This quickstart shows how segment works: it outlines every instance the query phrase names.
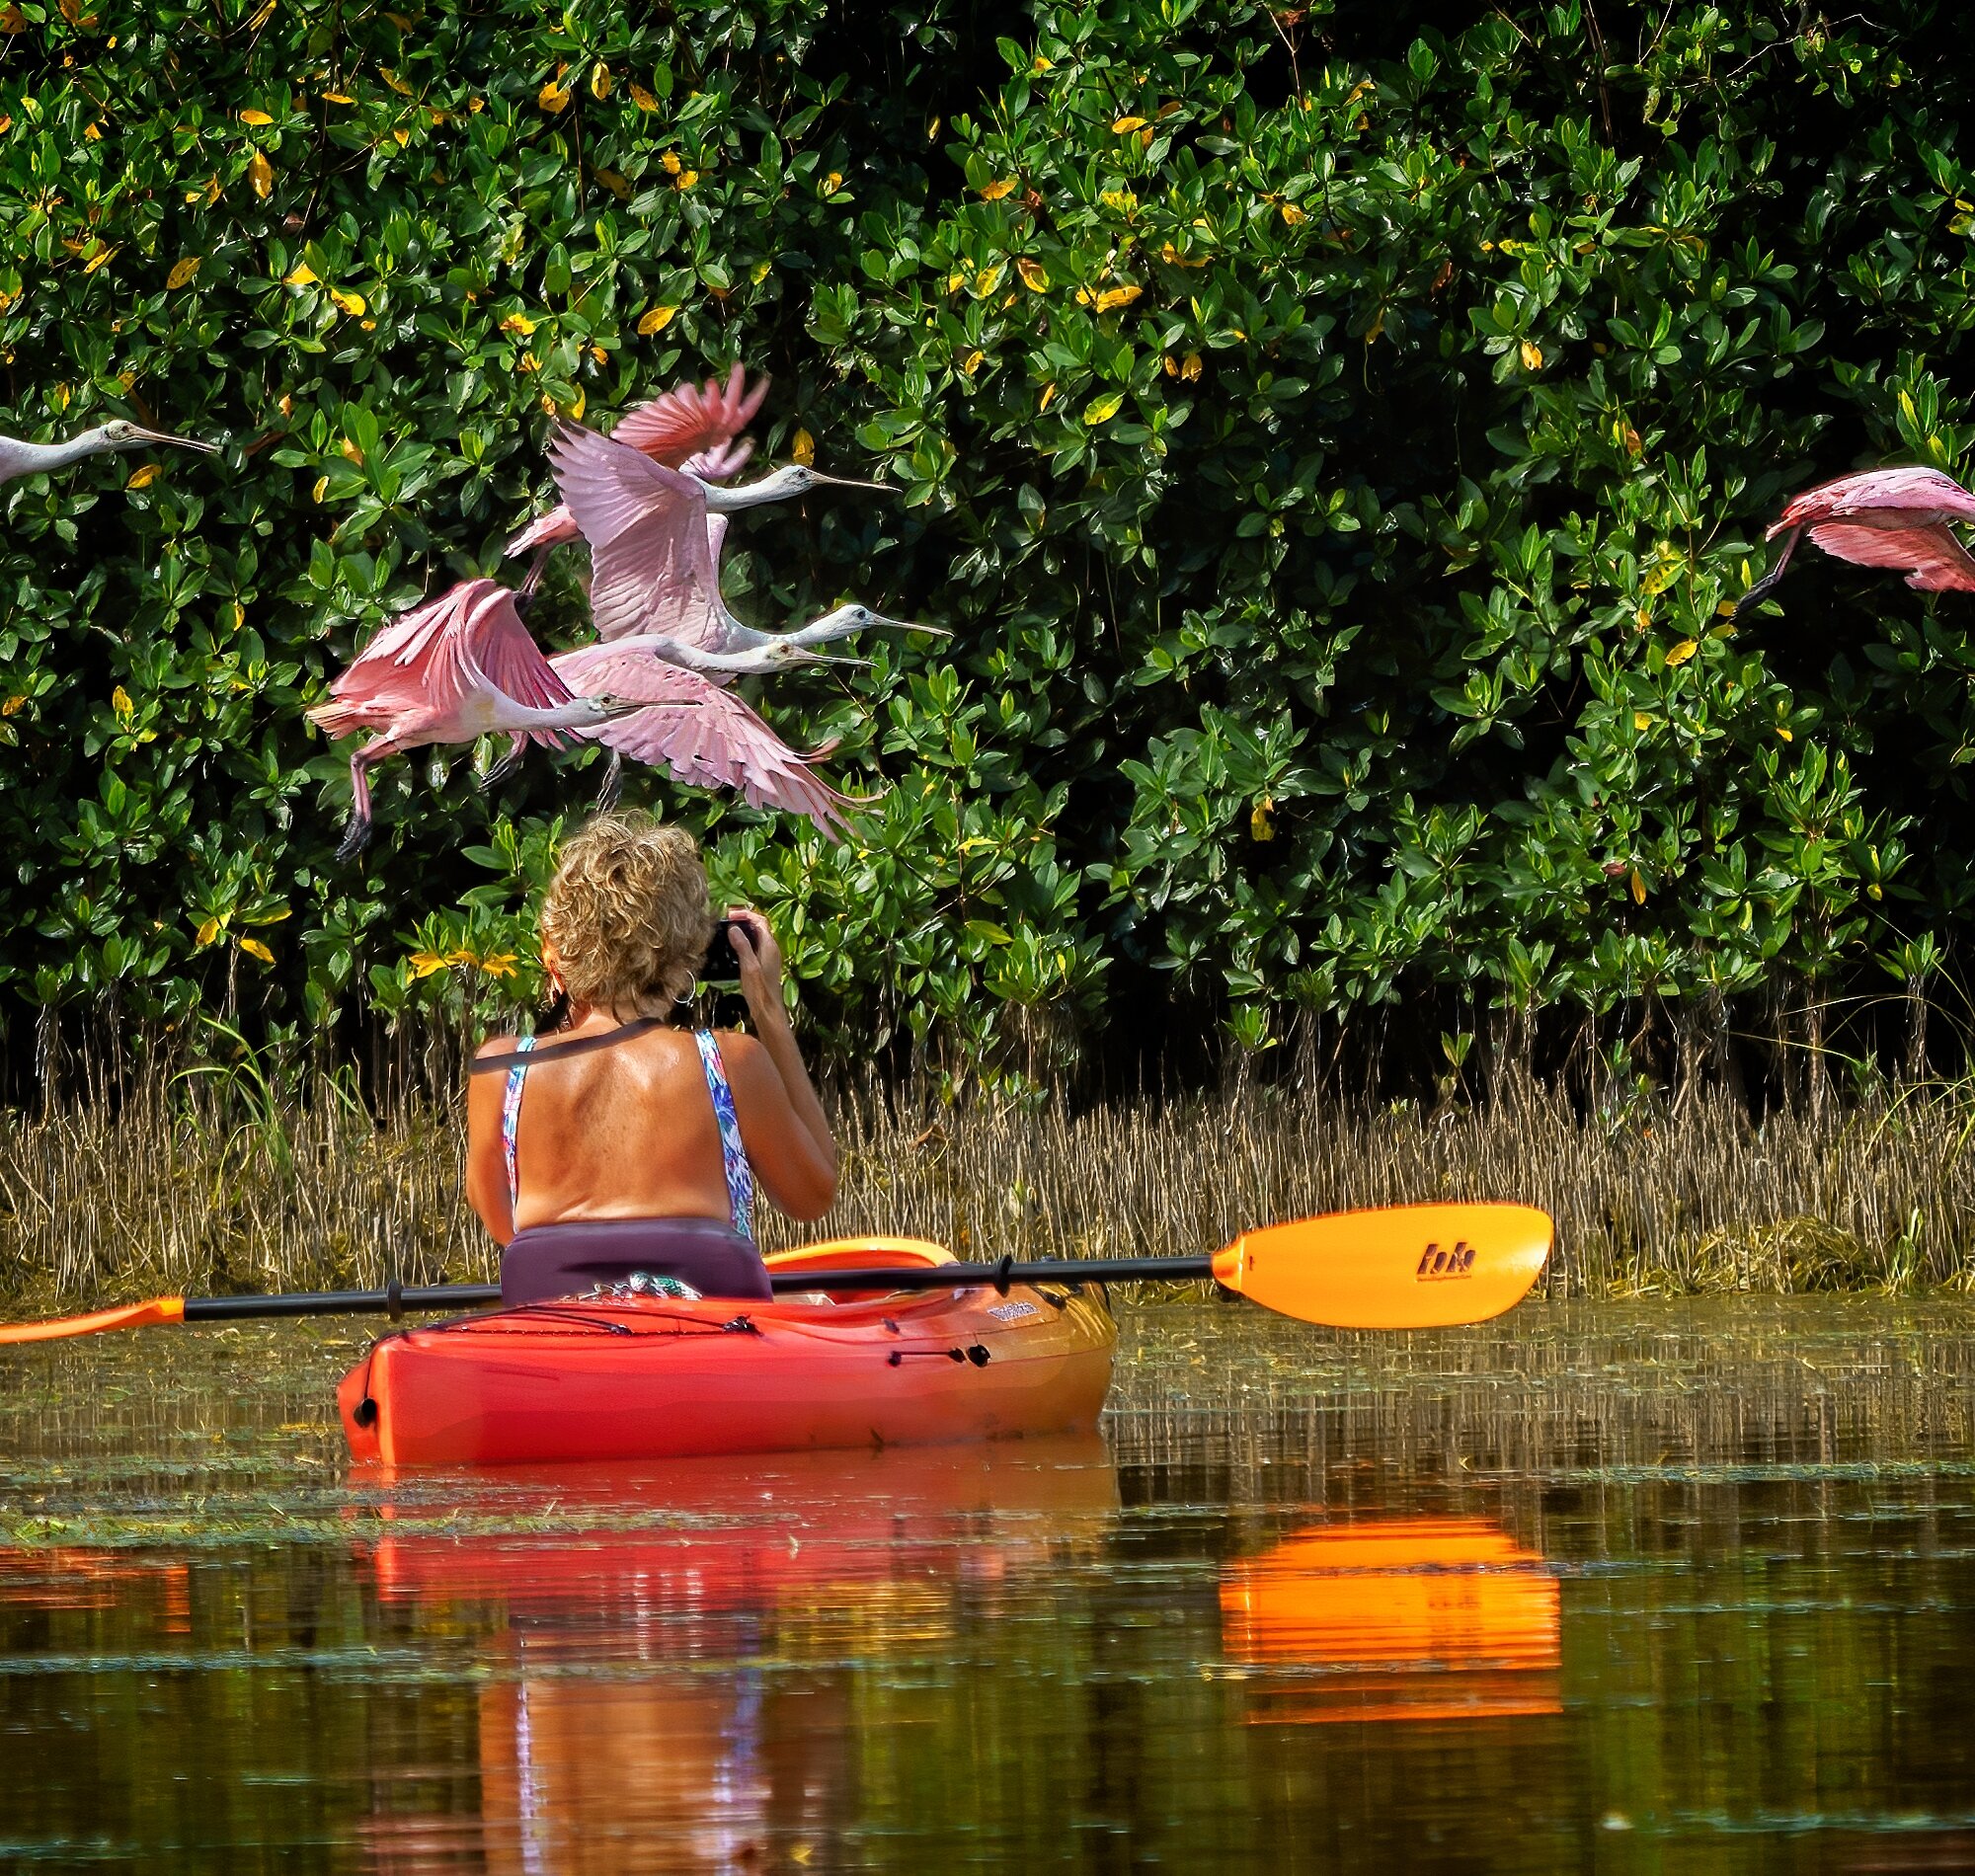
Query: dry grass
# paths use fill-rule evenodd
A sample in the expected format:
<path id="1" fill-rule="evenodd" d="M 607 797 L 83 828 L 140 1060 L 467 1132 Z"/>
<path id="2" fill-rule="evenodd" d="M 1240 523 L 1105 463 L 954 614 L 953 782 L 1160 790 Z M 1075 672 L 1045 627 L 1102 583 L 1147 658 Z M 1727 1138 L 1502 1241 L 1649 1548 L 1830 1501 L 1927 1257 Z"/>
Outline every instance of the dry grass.
<path id="1" fill-rule="evenodd" d="M 1545 1206 L 1559 1222 L 1554 1293 L 1625 1293 L 1975 1286 L 1975 1105 L 1963 1093 L 1890 1096 L 1823 1123 L 1780 1115 L 1754 1132 L 1728 1100 L 1695 1100 L 1677 1115 L 1608 1129 L 1540 1092 L 1496 1107 L 1351 1113 L 1266 1089 L 1233 1096 L 1069 1110 L 943 1112 L 926 1103 L 871 1096 L 837 1102 L 846 1167 L 830 1231 L 877 1229 L 935 1237 L 965 1255 L 1163 1253 L 1216 1246 L 1249 1223 L 1335 1208 L 1453 1196 L 1516 1198 Z M 155 1291 L 314 1288 L 485 1277 L 495 1260 L 461 1194 L 456 1117 L 412 1107 L 382 1125 L 325 1083 L 307 1103 L 255 1103 L 232 1091 L 180 1082 L 143 1089 L 113 1119 L 101 1108 L 68 1110 L 41 1121 L 0 1112 L 0 1285 L 17 1300 L 52 1305 Z"/>

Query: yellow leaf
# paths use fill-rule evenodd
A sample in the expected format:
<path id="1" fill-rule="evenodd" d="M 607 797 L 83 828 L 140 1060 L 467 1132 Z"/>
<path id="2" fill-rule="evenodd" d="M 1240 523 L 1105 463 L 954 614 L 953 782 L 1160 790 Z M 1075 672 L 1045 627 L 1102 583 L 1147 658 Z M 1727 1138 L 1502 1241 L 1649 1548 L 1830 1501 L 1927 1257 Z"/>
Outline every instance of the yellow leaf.
<path id="1" fill-rule="evenodd" d="M 681 161 L 674 151 L 666 151 L 661 159 L 662 167 L 669 173 L 675 176 L 679 173 L 682 167 Z"/>
<path id="2" fill-rule="evenodd" d="M 840 173 L 832 171 L 828 174 L 820 188 L 820 193 L 827 196 L 835 194 L 842 186 L 843 179 Z"/>
<path id="3" fill-rule="evenodd" d="M 1039 292 L 1047 290 L 1050 283 L 1049 275 L 1043 267 L 1031 260 L 1024 258 L 1017 261 L 1017 269 L 1023 281 L 1031 290 Z"/>
<path id="4" fill-rule="evenodd" d="M 578 387 L 573 398 L 563 413 L 572 421 L 581 422 L 587 406 L 587 396 L 583 387 Z"/>
<path id="5" fill-rule="evenodd" d="M 269 964 L 273 964 L 275 960 L 274 953 L 263 941 L 250 937 L 237 940 L 240 950 Z"/>
<path id="6" fill-rule="evenodd" d="M 197 944 L 202 948 L 214 942 L 222 928 L 222 919 L 209 916 L 198 927 Z"/>
<path id="7" fill-rule="evenodd" d="M 1727 619 L 1733 619 L 1737 610 L 1736 602 L 1724 600 L 1717 603 L 1715 610 L 1715 616 Z"/>
<path id="8" fill-rule="evenodd" d="M 336 306 L 349 316 L 361 316 L 366 310 L 366 303 L 362 295 L 354 291 L 337 288 L 329 288 L 329 296 Z"/>
<path id="9" fill-rule="evenodd" d="M 537 103 L 541 110 L 552 115 L 561 113 L 571 102 L 571 92 L 558 87 L 554 80 L 545 82 L 538 93 Z"/>
<path id="10" fill-rule="evenodd" d="M 1131 284 L 1104 290 L 1097 295 L 1094 303 L 1096 311 L 1100 314 L 1130 305 L 1143 295 L 1143 286 Z"/>
<path id="11" fill-rule="evenodd" d="M 1114 120 L 1111 126 L 1113 133 L 1126 134 L 1145 127 L 1146 120 L 1141 117 L 1133 116 L 1124 116 Z"/>
<path id="12" fill-rule="evenodd" d="M 677 307 L 670 305 L 659 305 L 648 310 L 638 321 L 636 329 L 639 336 L 652 336 L 664 330 L 676 314 Z"/>
<path id="13" fill-rule="evenodd" d="M 698 171 L 687 169 L 680 172 L 674 179 L 674 188 L 678 191 L 684 191 L 689 190 L 695 186 L 698 179 Z"/>
<path id="14" fill-rule="evenodd" d="M 628 85 L 629 96 L 636 107 L 642 112 L 651 113 L 658 111 L 658 99 L 649 91 L 634 81 Z"/>
<path id="15" fill-rule="evenodd" d="M 106 246 L 99 249 L 86 264 L 83 271 L 85 274 L 92 274 L 106 265 L 118 251 L 116 247 Z"/>
<path id="16" fill-rule="evenodd" d="M 263 126 L 271 124 L 274 120 L 270 114 L 258 109 L 249 109 L 240 112 L 240 118 L 243 123 L 255 126 Z"/>
<path id="17" fill-rule="evenodd" d="M 175 264 L 167 277 L 167 288 L 175 290 L 184 286 L 192 280 L 197 274 L 200 264 L 199 257 L 190 256 L 181 259 Z"/>
<path id="18" fill-rule="evenodd" d="M 1643 905 L 1647 896 L 1647 889 L 1639 870 L 1635 868 L 1631 871 L 1629 884 L 1631 895 L 1636 904 Z"/>
<path id="19" fill-rule="evenodd" d="M 1137 197 L 1132 191 L 1103 191 L 1100 195 L 1100 203 L 1118 213 L 1130 214 L 1137 205 Z"/>
<path id="20" fill-rule="evenodd" d="M 317 480 L 312 491 L 312 499 L 318 506 L 324 501 L 329 485 L 329 478 L 325 475 Z"/>
<path id="21" fill-rule="evenodd" d="M 1039 75 L 1053 68 L 1053 61 L 1039 52 L 1033 56 L 1031 71 L 1033 75 Z"/>
<path id="22" fill-rule="evenodd" d="M 628 180 L 621 174 L 606 168 L 599 168 L 594 171 L 595 178 L 619 200 L 627 200 L 631 193 L 631 187 Z"/>
<path id="23" fill-rule="evenodd" d="M 406 128 L 395 128 L 391 133 L 394 141 L 402 149 L 408 145 L 410 133 Z"/>
<path id="24" fill-rule="evenodd" d="M 770 259 L 764 258 L 753 265 L 750 272 L 750 283 L 759 284 L 772 273 L 773 264 Z"/>
<path id="25" fill-rule="evenodd" d="M 316 283 L 318 278 L 314 272 L 304 263 L 299 263 L 282 280 L 283 284 L 298 287 Z"/>
<path id="26" fill-rule="evenodd" d="M 1368 347 L 1377 342 L 1382 333 L 1385 321 L 1385 309 L 1382 306 L 1365 335 L 1365 343 Z"/>
<path id="27" fill-rule="evenodd" d="M 0 718 L 12 718 L 30 701 L 25 694 L 17 693 L 6 698 L 0 705 Z"/>
<path id="28" fill-rule="evenodd" d="M 1086 407 L 1082 415 L 1082 422 L 1085 427 L 1094 428 L 1104 423 L 1117 414 L 1123 403 L 1123 393 L 1113 392 L 1096 397 Z"/>
<path id="29" fill-rule="evenodd" d="M 276 10 L 278 0 L 266 0 L 264 4 L 250 18 L 247 24 L 247 30 L 251 33 L 257 33 L 266 26 Z"/>
<path id="30" fill-rule="evenodd" d="M 271 195 L 274 184 L 274 169 L 265 153 L 256 151 L 248 167 L 249 180 L 257 196 L 265 200 Z"/>
<path id="31" fill-rule="evenodd" d="M 379 74 L 390 88 L 401 95 L 409 97 L 413 95 L 410 87 L 391 69 L 379 67 Z"/>
<path id="32" fill-rule="evenodd" d="M 971 377 L 978 369 L 986 356 L 981 350 L 971 351 L 960 362 L 962 371 Z"/>
<path id="33" fill-rule="evenodd" d="M 1295 203 L 1285 201 L 1280 206 L 1281 217 L 1287 225 L 1295 226 L 1304 223 L 1307 219 L 1306 212 Z"/>
<path id="34" fill-rule="evenodd" d="M 9 4 L 0 10 L 0 33 L 9 36 L 18 35 L 26 31 L 28 23 L 18 5 Z"/>
<path id="35" fill-rule="evenodd" d="M 1254 805 L 1251 811 L 1249 827 L 1251 837 L 1259 843 L 1275 839 L 1275 831 L 1271 822 L 1273 804 L 1271 796 L 1264 795 Z"/>
<path id="36" fill-rule="evenodd" d="M 1016 187 L 1015 179 L 1010 178 L 992 180 L 981 189 L 980 195 L 987 201 L 997 201 L 1007 196 Z"/>
<path id="37" fill-rule="evenodd" d="M 1693 639 L 1687 639 L 1674 646 L 1666 655 L 1665 664 L 1668 668 L 1676 668 L 1693 659 L 1698 650 L 1698 642 Z"/>
<path id="38" fill-rule="evenodd" d="M 814 463 L 815 457 L 815 442 L 811 433 L 805 429 L 798 428 L 791 442 L 791 456 L 798 465 L 808 466 Z"/>
<path id="39" fill-rule="evenodd" d="M 1635 711 L 1633 720 L 1635 731 L 1643 733 L 1651 727 L 1653 719 L 1648 713 L 1641 711 Z"/>
<path id="40" fill-rule="evenodd" d="M 1039 405 L 1039 412 L 1046 412 L 1056 395 L 1057 391 L 1057 384 L 1053 381 L 1044 385 L 1040 394 Z"/>
<path id="41" fill-rule="evenodd" d="M 354 105 L 356 101 L 354 97 L 348 94 L 340 92 L 326 92 L 320 95 L 325 102 L 341 106 Z"/>
<path id="42" fill-rule="evenodd" d="M 516 312 L 509 315 L 499 322 L 499 330 L 524 337 L 532 334 L 536 327 L 536 322 L 521 313 Z"/>
<path id="43" fill-rule="evenodd" d="M 599 101 L 606 99 L 611 89 L 611 76 L 606 65 L 599 61 L 593 65 L 590 78 L 590 88 L 592 96 Z"/>
<path id="44" fill-rule="evenodd" d="M 363 451 L 353 439 L 346 437 L 340 447 L 340 453 L 355 465 L 361 466 L 364 460 Z"/>
<path id="45" fill-rule="evenodd" d="M 1525 369 L 1534 372 L 1540 370 L 1543 363 L 1543 354 L 1540 348 L 1532 342 L 1526 340 L 1521 343 L 1520 350 L 1521 360 Z"/>
<path id="46" fill-rule="evenodd" d="M 146 487 L 162 474 L 162 465 L 155 462 L 140 465 L 132 474 L 126 483 L 126 489 L 140 489 Z"/>
<path id="47" fill-rule="evenodd" d="M 132 700 L 123 686 L 119 684 L 114 688 L 111 701 L 115 712 L 118 718 L 126 721 L 133 715 L 134 707 Z"/>
<path id="48" fill-rule="evenodd" d="M 1003 265 L 996 263 L 977 274 L 973 283 L 973 291 L 978 298 L 990 297 L 998 287 L 1004 274 Z"/>
<path id="49" fill-rule="evenodd" d="M 1200 378 L 1202 370 L 1202 361 L 1199 353 L 1196 352 L 1188 353 L 1182 361 L 1179 374 L 1183 380 L 1190 382 L 1196 381 Z"/>

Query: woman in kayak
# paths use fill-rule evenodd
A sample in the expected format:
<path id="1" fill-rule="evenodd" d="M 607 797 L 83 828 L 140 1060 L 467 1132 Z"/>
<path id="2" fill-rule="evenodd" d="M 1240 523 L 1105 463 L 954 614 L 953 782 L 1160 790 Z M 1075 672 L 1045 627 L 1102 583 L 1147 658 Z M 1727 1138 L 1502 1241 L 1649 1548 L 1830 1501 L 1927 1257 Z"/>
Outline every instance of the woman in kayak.
<path id="1" fill-rule="evenodd" d="M 821 1216 L 834 1200 L 837 1161 L 831 1130 L 804 1065 L 784 1008 L 780 950 L 765 918 L 748 907 L 730 911 L 732 942 L 754 1034 L 681 1027 L 714 927 L 702 859 L 690 835 L 639 812 L 596 816 L 568 842 L 542 906 L 543 959 L 552 992 L 568 1003 L 565 1025 L 550 1037 L 498 1037 L 479 1051 L 469 1091 L 468 1198 L 494 1237 L 505 1246 L 501 1284 L 508 1303 L 580 1293 L 597 1285 L 670 1278 L 702 1294 L 767 1298 L 772 1291 L 751 1228 L 756 1183 L 781 1212 L 804 1221 Z"/>

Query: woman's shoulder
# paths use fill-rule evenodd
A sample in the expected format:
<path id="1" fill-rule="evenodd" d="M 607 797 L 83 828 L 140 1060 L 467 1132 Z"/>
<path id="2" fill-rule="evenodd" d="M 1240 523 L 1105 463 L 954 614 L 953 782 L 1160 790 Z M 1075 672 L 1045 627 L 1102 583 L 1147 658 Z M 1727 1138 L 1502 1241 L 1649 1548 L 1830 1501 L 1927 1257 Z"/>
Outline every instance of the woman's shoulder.
<path id="1" fill-rule="evenodd" d="M 488 1037 L 476 1050 L 474 1057 L 475 1061 L 514 1053 L 521 1039 L 516 1033 Z"/>

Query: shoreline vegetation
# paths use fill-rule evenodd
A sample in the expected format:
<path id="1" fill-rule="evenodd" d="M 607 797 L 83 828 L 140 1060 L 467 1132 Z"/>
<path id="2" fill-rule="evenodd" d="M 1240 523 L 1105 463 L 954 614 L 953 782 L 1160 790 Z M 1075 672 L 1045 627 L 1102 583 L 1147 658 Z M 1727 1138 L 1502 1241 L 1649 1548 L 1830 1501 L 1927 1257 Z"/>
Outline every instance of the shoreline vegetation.
<path id="1" fill-rule="evenodd" d="M 944 1106 L 928 1092 L 838 1089 L 830 1103 L 844 1152 L 839 1202 L 812 1234 L 770 1218 L 763 1246 L 867 1231 L 929 1236 L 964 1257 L 1128 1255 L 1211 1249 L 1250 1225 L 1320 1211 L 1465 1195 L 1521 1199 L 1551 1211 L 1559 1239 L 1544 1288 L 1549 1296 L 1975 1289 L 1975 1090 L 1965 1084 L 1880 1085 L 1846 1103 L 1773 1112 L 1758 1126 L 1725 1090 L 1695 1089 L 1684 1099 L 1601 1116 L 1532 1082 L 1514 1085 L 1487 1104 L 1353 1106 L 1291 1086 L 1247 1081 L 1218 1093 L 1074 1104 Z M 0 1295 L 12 1313 L 99 1304 L 163 1291 L 207 1293 L 486 1280 L 498 1259 L 463 1197 L 459 1109 L 439 1100 L 402 1100 L 377 1117 L 338 1079 L 320 1076 L 305 1093 L 152 1072 L 129 1083 L 120 1101 L 66 1105 L 41 1116 L 0 1109 Z"/>

